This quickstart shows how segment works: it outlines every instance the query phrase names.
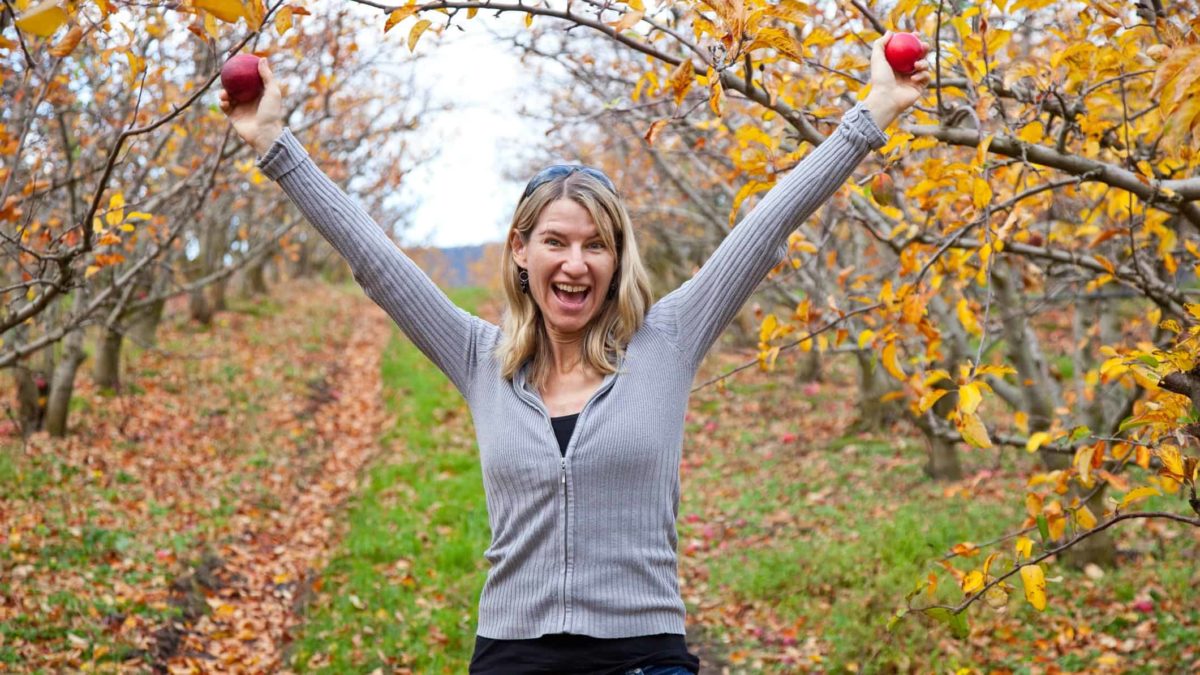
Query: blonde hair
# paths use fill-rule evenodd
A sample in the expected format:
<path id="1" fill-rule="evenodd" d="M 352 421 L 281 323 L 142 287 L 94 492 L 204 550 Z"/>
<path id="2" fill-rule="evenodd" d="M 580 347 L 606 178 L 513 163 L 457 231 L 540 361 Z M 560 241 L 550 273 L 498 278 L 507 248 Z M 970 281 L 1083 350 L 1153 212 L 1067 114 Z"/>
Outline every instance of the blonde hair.
<path id="1" fill-rule="evenodd" d="M 549 341 L 541 311 L 530 294 L 522 292 L 519 280 L 520 269 L 513 257 L 512 240 L 515 231 L 527 245 L 544 207 L 560 199 L 570 199 L 587 210 L 603 242 L 616 256 L 616 296 L 604 299 L 600 312 L 586 327 L 583 339 L 582 359 L 584 364 L 604 374 L 617 372 L 617 362 L 635 333 L 641 326 L 650 305 L 651 297 L 649 280 L 639 254 L 628 214 L 620 198 L 596 178 L 581 171 L 576 171 L 541 184 L 517 205 L 503 249 L 501 267 L 506 306 L 502 322 L 502 337 L 496 351 L 503 377 L 511 380 L 525 362 L 532 359 L 529 383 L 538 388 L 545 384 L 553 366 Z M 607 289 L 596 289 L 597 292 L 607 293 Z"/>

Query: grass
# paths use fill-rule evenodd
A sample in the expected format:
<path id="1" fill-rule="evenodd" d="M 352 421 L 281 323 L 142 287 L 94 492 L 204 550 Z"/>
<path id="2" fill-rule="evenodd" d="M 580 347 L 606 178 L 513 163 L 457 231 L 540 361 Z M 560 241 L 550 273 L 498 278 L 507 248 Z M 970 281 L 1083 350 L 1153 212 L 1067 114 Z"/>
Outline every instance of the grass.
<path id="1" fill-rule="evenodd" d="M 478 596 L 487 573 L 483 553 L 491 539 L 474 436 L 463 400 L 447 379 L 398 331 L 383 356 L 384 404 L 398 422 L 380 440 L 390 452 L 369 470 L 365 485 L 349 509 L 347 531 L 335 557 L 326 569 L 320 599 L 306 614 L 306 622 L 293 649 L 291 662 L 297 670 L 327 672 L 365 671 L 402 664 L 419 672 L 464 672 L 473 646 Z M 462 291 L 451 294 L 457 304 L 473 312 L 484 296 L 480 291 Z"/>

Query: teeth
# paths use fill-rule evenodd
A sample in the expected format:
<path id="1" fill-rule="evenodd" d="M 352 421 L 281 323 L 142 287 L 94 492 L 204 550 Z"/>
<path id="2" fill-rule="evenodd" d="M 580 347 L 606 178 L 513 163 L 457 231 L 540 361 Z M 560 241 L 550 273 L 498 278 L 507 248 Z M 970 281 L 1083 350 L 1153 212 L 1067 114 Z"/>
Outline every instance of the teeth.
<path id="1" fill-rule="evenodd" d="M 565 292 L 572 293 L 584 292 L 589 288 L 586 286 L 575 286 L 563 284 L 555 284 L 555 287 Z"/>

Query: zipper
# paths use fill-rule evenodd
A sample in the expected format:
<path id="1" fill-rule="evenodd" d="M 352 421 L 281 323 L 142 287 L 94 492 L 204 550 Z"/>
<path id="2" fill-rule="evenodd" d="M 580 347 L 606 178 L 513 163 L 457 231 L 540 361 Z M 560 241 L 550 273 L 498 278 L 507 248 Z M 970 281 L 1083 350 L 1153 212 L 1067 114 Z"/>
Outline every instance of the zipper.
<path id="1" fill-rule="evenodd" d="M 569 521 L 568 506 L 568 498 L 566 484 L 566 460 L 565 453 L 561 460 L 561 468 L 560 479 L 562 491 L 564 508 L 564 524 L 563 528 L 564 534 L 563 542 L 564 568 L 564 572 L 562 581 L 563 592 L 564 614 L 563 630 L 566 631 L 567 623 L 567 609 L 568 605 L 567 588 L 567 571 L 569 562 L 568 553 L 568 525 Z"/>
<path id="2" fill-rule="evenodd" d="M 576 426 L 564 454 L 560 459 L 560 484 L 563 496 L 563 529 L 564 533 L 563 542 L 564 565 L 563 570 L 563 632 L 567 631 L 568 625 L 569 599 L 567 591 L 567 583 L 569 560 L 569 535 L 568 531 L 569 517 L 569 502 L 566 481 L 566 472 L 567 458 L 576 441 L 587 411 L 594 400 L 608 391 L 615 383 L 615 375 L 608 375 L 605 380 L 589 398 L 580 412 L 576 422 Z M 527 388 L 523 369 L 519 374 L 520 382 L 516 388 L 519 397 L 541 414 L 546 423 L 551 439 L 555 438 L 555 434 L 548 410 L 539 395 Z"/>

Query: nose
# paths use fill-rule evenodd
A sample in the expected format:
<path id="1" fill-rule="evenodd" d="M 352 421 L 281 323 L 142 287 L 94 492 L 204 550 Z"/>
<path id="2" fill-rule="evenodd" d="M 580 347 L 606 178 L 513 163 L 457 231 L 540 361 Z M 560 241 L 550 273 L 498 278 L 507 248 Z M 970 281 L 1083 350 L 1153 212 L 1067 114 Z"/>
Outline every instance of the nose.
<path id="1" fill-rule="evenodd" d="M 578 246 L 569 246 L 565 255 L 565 259 L 562 264 L 563 271 L 569 274 L 576 275 L 580 275 L 586 273 L 587 267 L 583 254 L 582 247 Z"/>

